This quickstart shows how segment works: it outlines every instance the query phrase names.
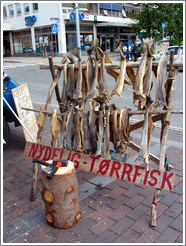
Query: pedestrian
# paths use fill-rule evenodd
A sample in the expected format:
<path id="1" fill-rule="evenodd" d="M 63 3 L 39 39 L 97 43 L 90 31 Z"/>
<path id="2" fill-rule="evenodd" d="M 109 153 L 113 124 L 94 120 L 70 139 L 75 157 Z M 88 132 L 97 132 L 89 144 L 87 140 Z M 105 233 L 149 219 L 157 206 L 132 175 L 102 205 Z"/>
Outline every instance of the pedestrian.
<path id="1" fill-rule="evenodd" d="M 47 54 L 46 45 L 44 41 L 43 42 L 43 47 L 42 45 L 43 51 L 43 59 L 44 57 L 45 55 L 47 59 Z"/>
<path id="2" fill-rule="evenodd" d="M 132 54 L 134 57 L 134 61 L 137 61 L 138 54 L 137 43 L 138 42 L 135 42 L 132 50 Z"/>
<path id="3" fill-rule="evenodd" d="M 105 46 L 105 41 L 103 41 L 103 44 L 102 42 L 101 47 L 102 51 L 106 51 Z"/>
<path id="4" fill-rule="evenodd" d="M 141 57 L 141 47 L 139 45 L 138 50 L 138 57 Z"/>
<path id="5" fill-rule="evenodd" d="M 54 49 L 52 41 L 50 43 L 50 48 L 51 56 L 54 57 Z"/>

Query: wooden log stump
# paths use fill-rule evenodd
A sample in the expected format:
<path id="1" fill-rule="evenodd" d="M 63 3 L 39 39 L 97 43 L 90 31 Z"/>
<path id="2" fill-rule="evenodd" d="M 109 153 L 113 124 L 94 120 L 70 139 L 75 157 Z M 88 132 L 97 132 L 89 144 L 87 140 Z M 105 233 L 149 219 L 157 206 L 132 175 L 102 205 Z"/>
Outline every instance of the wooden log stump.
<path id="1" fill-rule="evenodd" d="M 79 200 L 78 195 L 79 185 L 76 177 L 76 173 L 73 162 L 69 161 L 67 167 L 60 167 L 51 180 L 47 180 L 47 176 L 50 172 L 46 173 L 46 172 L 42 170 L 40 181 L 40 189 L 42 198 L 45 204 L 46 218 L 49 224 L 57 228 L 62 229 L 66 229 L 72 227 L 80 220 L 81 216 L 79 205 Z M 47 167 L 42 166 L 42 169 Z"/>

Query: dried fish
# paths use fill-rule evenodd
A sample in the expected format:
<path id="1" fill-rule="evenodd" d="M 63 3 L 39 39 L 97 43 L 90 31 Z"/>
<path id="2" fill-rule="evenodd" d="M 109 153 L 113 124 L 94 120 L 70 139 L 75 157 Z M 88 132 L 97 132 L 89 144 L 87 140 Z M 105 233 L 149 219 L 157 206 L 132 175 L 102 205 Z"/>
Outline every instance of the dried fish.
<path id="1" fill-rule="evenodd" d="M 89 122 L 90 136 L 92 147 L 93 154 L 95 154 L 97 149 L 96 133 L 96 114 L 94 110 L 93 109 L 90 111 L 89 118 Z"/>
<path id="2" fill-rule="evenodd" d="M 74 64 L 69 64 L 68 71 L 68 81 L 67 92 L 67 96 L 70 98 L 72 98 L 74 94 L 75 90 L 75 86 L 74 71 Z"/>
<path id="3" fill-rule="evenodd" d="M 122 44 L 120 44 L 119 48 L 120 48 L 119 50 L 121 58 L 120 67 L 120 72 L 116 82 L 116 84 L 111 94 L 112 97 L 115 93 L 116 94 L 122 99 L 122 94 L 124 87 L 124 81 L 126 69 L 126 60 L 125 55 L 124 57 L 122 50 L 123 46 L 123 42 Z"/>
<path id="4" fill-rule="evenodd" d="M 83 134 L 82 139 L 83 139 L 82 143 L 83 141 L 83 152 L 87 154 L 91 152 L 92 150 L 91 140 L 90 137 L 90 133 L 88 121 L 89 116 L 88 113 L 80 120 L 82 120 L 82 124 Z"/>
<path id="5" fill-rule="evenodd" d="M 111 159 L 110 154 L 109 148 L 110 134 L 110 126 L 109 122 L 110 116 L 110 109 L 107 105 L 105 108 L 106 112 L 106 126 L 104 134 L 104 138 L 103 151 L 102 150 L 103 154 L 103 157 L 109 159 Z"/>
<path id="6" fill-rule="evenodd" d="M 150 52 L 150 48 L 152 44 L 153 40 L 151 39 L 143 39 L 144 45 L 144 54 L 140 62 L 140 63 L 136 77 L 133 89 L 129 88 L 128 89 L 134 92 L 133 99 L 133 103 L 135 103 L 135 101 L 139 99 L 143 106 L 146 103 L 142 102 L 146 100 L 146 97 L 143 92 L 143 80 L 145 75 L 146 69 L 147 57 Z M 141 106 L 140 108 L 142 109 L 143 107 Z"/>
<path id="7" fill-rule="evenodd" d="M 167 44 L 163 43 L 165 44 L 160 44 L 160 46 L 162 50 L 163 54 L 159 61 L 157 73 L 156 90 L 156 97 L 154 101 L 154 108 L 156 108 L 159 106 L 163 105 L 167 106 L 166 103 L 166 99 L 165 84 L 167 80 L 167 70 L 168 56 L 166 55 L 167 47 L 168 49 L 168 44 Z"/>
<path id="8" fill-rule="evenodd" d="M 80 119 L 77 114 L 74 114 L 73 122 L 74 124 L 73 130 L 74 134 L 73 145 L 73 151 L 80 152 L 82 152 L 81 139 L 80 130 L 79 125 L 80 127 Z"/>
<path id="9" fill-rule="evenodd" d="M 141 142 L 140 151 L 137 158 L 136 159 L 134 163 L 134 166 L 137 160 L 144 161 L 145 166 L 146 164 L 147 171 L 149 170 L 149 166 L 148 149 L 148 117 L 150 108 L 148 108 L 150 107 L 146 108 L 146 112 L 144 116 L 144 123 L 142 137 Z"/>
<path id="10" fill-rule="evenodd" d="M 67 100 L 67 87 L 68 83 L 67 74 L 67 64 L 64 64 L 63 72 L 64 74 L 63 80 L 63 84 L 62 93 L 60 106 L 61 104 L 64 108 L 65 107 Z"/>
<path id="11" fill-rule="evenodd" d="M 80 49 L 79 47 L 75 48 L 77 49 L 71 50 L 71 53 L 77 57 L 78 59 L 78 75 L 76 87 L 76 91 L 74 96 L 73 97 L 73 98 L 78 99 L 78 98 L 82 98 L 82 90 L 81 92 L 82 88 L 82 63 L 80 55 Z"/>
<path id="12" fill-rule="evenodd" d="M 116 149 L 117 143 L 119 142 L 119 138 L 118 125 L 119 127 L 118 120 L 118 115 L 119 111 L 117 107 L 114 105 L 112 105 L 111 116 L 112 114 L 113 120 L 113 139 L 114 149 Z"/>
<path id="13" fill-rule="evenodd" d="M 67 113 L 66 111 L 65 115 L 62 116 L 61 120 L 61 124 L 60 131 L 57 138 L 55 146 L 57 148 L 65 148 L 65 144 L 66 132 L 66 123 L 68 111 Z"/>
<path id="14" fill-rule="evenodd" d="M 95 70 L 93 64 L 93 58 L 91 56 L 92 51 L 94 47 L 91 47 L 91 48 L 87 50 L 88 55 L 87 66 L 86 73 L 87 81 L 88 91 L 91 91 L 89 90 L 93 87 L 92 86 L 94 79 Z"/>
<path id="15" fill-rule="evenodd" d="M 98 79 L 99 85 L 99 97 L 104 98 L 104 100 L 110 101 L 109 100 L 109 94 L 106 81 L 105 72 L 105 66 L 104 68 L 105 60 L 105 54 L 103 53 L 101 53 L 101 61 L 100 76 L 99 81 Z"/>
<path id="16" fill-rule="evenodd" d="M 68 114 L 66 124 L 66 139 L 67 149 L 71 151 L 72 151 L 72 135 L 73 121 L 73 117 L 75 104 L 73 104 L 71 108 L 69 113 Z"/>
<path id="17" fill-rule="evenodd" d="M 98 135 L 97 148 L 95 155 L 95 157 L 101 157 L 102 155 L 102 150 L 103 134 L 103 104 L 100 105 L 99 114 L 99 131 Z"/>

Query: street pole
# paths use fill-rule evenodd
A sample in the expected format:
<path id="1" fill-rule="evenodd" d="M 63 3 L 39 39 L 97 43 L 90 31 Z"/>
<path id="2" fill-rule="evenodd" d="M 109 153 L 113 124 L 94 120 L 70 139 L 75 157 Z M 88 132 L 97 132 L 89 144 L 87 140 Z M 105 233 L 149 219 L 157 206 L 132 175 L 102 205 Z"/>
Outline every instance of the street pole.
<path id="1" fill-rule="evenodd" d="M 76 22 L 76 26 L 77 40 L 77 47 L 78 47 L 82 48 L 80 46 L 80 34 L 79 19 L 78 7 L 79 9 L 78 4 L 79 3 L 75 3 L 75 10 Z M 81 54 L 81 49 L 80 50 L 80 56 Z"/>
<path id="2" fill-rule="evenodd" d="M 163 29 L 163 41 L 164 39 L 164 27 Z"/>

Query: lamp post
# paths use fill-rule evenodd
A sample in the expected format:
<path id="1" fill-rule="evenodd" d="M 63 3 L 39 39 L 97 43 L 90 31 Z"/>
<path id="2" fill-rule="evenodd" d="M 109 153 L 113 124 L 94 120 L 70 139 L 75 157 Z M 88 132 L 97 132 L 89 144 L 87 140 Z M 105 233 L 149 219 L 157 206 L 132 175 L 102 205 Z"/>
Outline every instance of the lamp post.
<path id="1" fill-rule="evenodd" d="M 164 24 L 166 23 L 162 23 L 163 33 L 163 41 L 164 39 L 164 29 L 166 25 Z"/>
<path id="2" fill-rule="evenodd" d="M 79 9 L 78 4 L 79 3 L 75 3 L 75 10 L 76 22 L 76 26 L 77 40 L 77 46 L 81 48 L 80 44 L 80 34 L 79 19 L 78 7 Z M 81 54 L 81 49 L 80 50 L 80 56 Z"/>

